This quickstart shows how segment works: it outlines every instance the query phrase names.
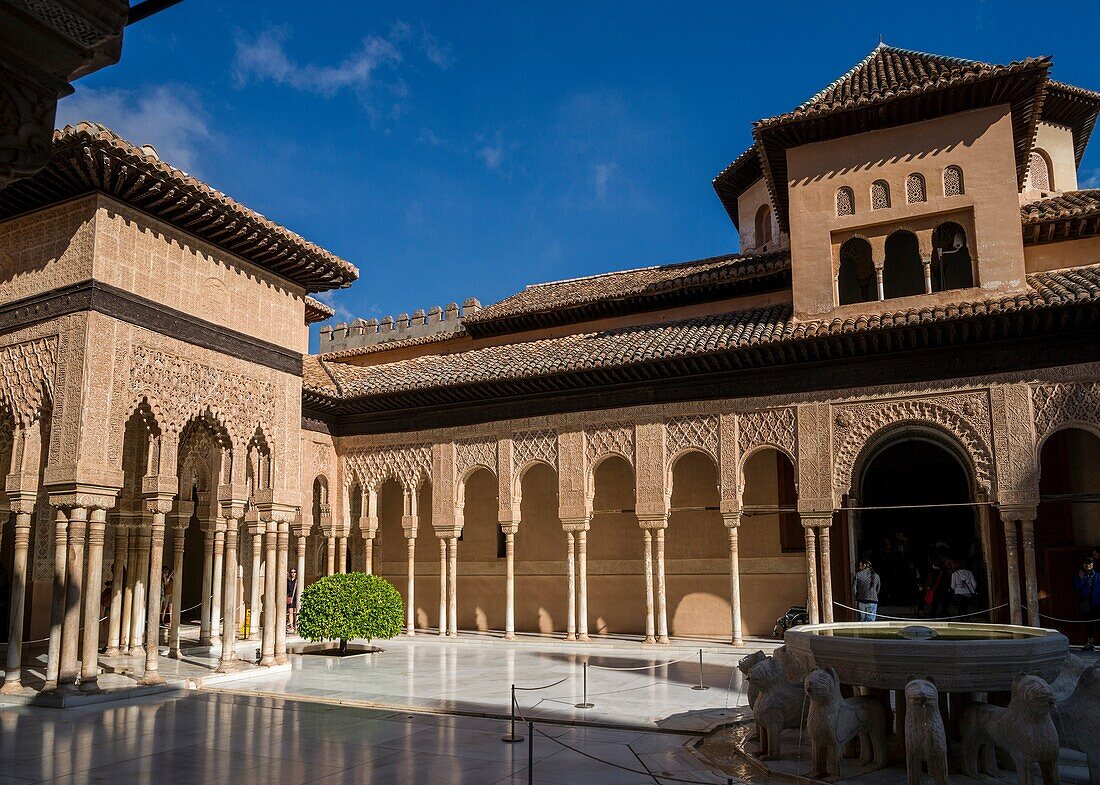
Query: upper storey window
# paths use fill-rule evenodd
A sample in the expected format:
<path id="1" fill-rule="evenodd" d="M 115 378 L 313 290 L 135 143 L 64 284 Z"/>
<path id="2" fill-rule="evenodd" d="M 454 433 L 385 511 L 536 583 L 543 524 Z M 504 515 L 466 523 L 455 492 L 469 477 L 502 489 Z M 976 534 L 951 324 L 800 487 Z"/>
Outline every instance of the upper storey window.
<path id="1" fill-rule="evenodd" d="M 755 239 L 757 248 L 761 248 L 772 242 L 772 216 L 770 206 L 766 205 L 762 205 L 757 211 L 755 221 Z"/>
<path id="2" fill-rule="evenodd" d="M 852 189 L 844 185 L 836 191 L 836 213 L 838 217 L 855 215 L 854 193 Z"/>
<path id="3" fill-rule="evenodd" d="M 1048 159 L 1042 150 L 1037 149 L 1029 155 L 1028 188 L 1044 191 L 1053 191 L 1053 186 Z"/>
<path id="4" fill-rule="evenodd" d="M 954 165 L 946 167 L 943 175 L 944 197 L 950 197 L 964 194 L 963 174 L 960 167 Z"/>
<path id="5" fill-rule="evenodd" d="M 878 180 L 871 184 L 871 206 L 873 210 L 888 208 L 890 207 L 890 200 L 889 185 L 883 180 Z"/>
<path id="6" fill-rule="evenodd" d="M 912 173 L 906 177 L 906 201 L 911 204 L 916 203 L 922 203 L 926 201 L 926 190 L 924 177 L 918 173 Z"/>

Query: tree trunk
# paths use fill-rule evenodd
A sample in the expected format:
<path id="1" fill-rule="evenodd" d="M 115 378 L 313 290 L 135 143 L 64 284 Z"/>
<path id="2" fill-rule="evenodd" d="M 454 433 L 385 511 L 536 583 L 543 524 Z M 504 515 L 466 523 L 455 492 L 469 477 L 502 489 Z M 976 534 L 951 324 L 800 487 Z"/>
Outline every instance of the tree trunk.
<path id="1" fill-rule="evenodd" d="M 339 646 L 339 654 L 341 657 L 346 656 L 347 650 L 347 639 L 340 639 Z"/>

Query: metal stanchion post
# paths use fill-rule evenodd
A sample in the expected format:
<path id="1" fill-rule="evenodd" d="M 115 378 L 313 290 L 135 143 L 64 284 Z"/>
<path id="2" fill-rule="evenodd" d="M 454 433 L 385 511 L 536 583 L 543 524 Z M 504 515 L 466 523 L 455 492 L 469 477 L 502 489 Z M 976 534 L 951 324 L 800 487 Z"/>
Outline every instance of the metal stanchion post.
<path id="1" fill-rule="evenodd" d="M 699 649 L 699 684 L 692 687 L 692 689 L 697 691 L 710 689 L 703 682 L 703 650 Z"/>
<path id="2" fill-rule="evenodd" d="M 533 748 L 534 736 L 533 721 L 528 721 L 528 730 L 530 739 L 528 746 L 528 785 L 533 785 L 534 781 L 534 765 Z"/>
<path id="3" fill-rule="evenodd" d="M 586 709 L 594 707 L 593 703 L 588 702 L 587 695 L 587 674 L 588 662 L 581 663 L 583 667 L 582 690 L 582 703 L 575 704 L 575 708 Z"/>
<path id="4" fill-rule="evenodd" d="M 516 706 L 515 685 L 511 685 L 511 695 L 510 728 L 509 734 L 502 737 L 502 741 L 508 743 L 515 743 L 523 741 L 524 737 L 516 735 Z"/>

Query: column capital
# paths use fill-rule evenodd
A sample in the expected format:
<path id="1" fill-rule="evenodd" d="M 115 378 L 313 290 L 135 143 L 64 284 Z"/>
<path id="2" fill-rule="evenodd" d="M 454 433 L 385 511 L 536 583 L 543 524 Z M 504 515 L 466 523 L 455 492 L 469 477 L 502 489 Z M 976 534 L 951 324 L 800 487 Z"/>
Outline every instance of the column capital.
<path id="1" fill-rule="evenodd" d="M 115 506 L 117 498 L 117 489 L 96 488 L 87 486 L 77 485 L 61 491 L 51 489 L 49 496 L 49 503 L 55 507 L 68 510 L 79 508 L 94 509 L 110 509 Z"/>
<path id="2" fill-rule="evenodd" d="M 37 491 L 24 490 L 10 490 L 6 491 L 11 512 L 18 514 L 33 514 L 36 508 L 37 500 Z"/>
<path id="3" fill-rule="evenodd" d="M 172 499 L 178 494 L 178 478 L 173 475 L 147 475 L 142 477 L 142 484 L 141 493 L 143 497 L 166 497 Z"/>
<path id="4" fill-rule="evenodd" d="M 590 517 L 572 517 L 570 518 L 561 518 L 562 526 L 563 531 L 567 532 L 588 531 L 590 528 Z"/>
<path id="5" fill-rule="evenodd" d="M 292 527 L 292 533 L 298 537 L 307 537 L 310 535 L 312 528 L 312 523 L 304 521 L 297 521 Z"/>
<path id="6" fill-rule="evenodd" d="M 833 512 L 831 511 L 799 511 L 799 515 L 802 525 L 806 528 L 826 528 L 831 526 L 833 521 Z"/>
<path id="7" fill-rule="evenodd" d="M 518 522 L 512 521 L 501 521 L 500 525 L 502 532 L 506 535 L 517 535 L 519 528 Z"/>
<path id="8" fill-rule="evenodd" d="M 1002 519 L 1007 526 L 1016 521 L 1034 521 L 1037 516 L 1037 507 L 1033 505 L 999 505 L 998 508 Z"/>
<path id="9" fill-rule="evenodd" d="M 364 539 L 373 539 L 378 528 L 379 520 L 377 516 L 361 516 L 358 520 L 358 524 L 361 532 Z"/>
<path id="10" fill-rule="evenodd" d="M 433 526 L 435 535 L 441 539 L 450 539 L 459 537 L 462 532 L 462 526 Z"/>
<path id="11" fill-rule="evenodd" d="M 668 514 L 644 514 L 637 516 L 639 527 L 644 530 L 654 530 L 667 528 L 668 522 Z"/>
<path id="12" fill-rule="evenodd" d="M 725 527 L 732 530 L 738 528 L 741 524 L 741 514 L 740 509 L 736 511 L 724 512 L 720 513 Z"/>

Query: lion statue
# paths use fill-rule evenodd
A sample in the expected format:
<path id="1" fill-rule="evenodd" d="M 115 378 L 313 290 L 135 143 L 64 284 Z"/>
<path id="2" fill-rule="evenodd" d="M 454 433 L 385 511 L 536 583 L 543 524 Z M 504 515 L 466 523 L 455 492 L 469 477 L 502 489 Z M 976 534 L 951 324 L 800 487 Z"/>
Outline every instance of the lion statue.
<path id="1" fill-rule="evenodd" d="M 859 765 L 879 769 L 887 763 L 886 714 L 884 706 L 877 699 L 862 696 L 845 699 L 841 695 L 839 678 L 834 668 L 817 667 L 805 679 L 804 688 L 810 702 L 806 726 L 811 740 L 811 755 L 812 769 L 808 776 L 832 782 L 842 778 L 843 747 L 858 736 L 860 746 Z"/>
<path id="2" fill-rule="evenodd" d="M 938 691 L 934 681 L 929 677 L 922 679 L 910 676 L 904 689 L 906 708 L 904 731 L 908 785 L 923 785 L 924 779 L 923 765 L 927 767 L 935 785 L 948 785 L 948 767 L 946 734 L 940 709 Z"/>
<path id="3" fill-rule="evenodd" d="M 752 683 L 748 678 L 749 673 L 755 665 L 767 659 L 767 655 L 762 650 L 758 650 L 747 655 L 740 659 L 737 665 L 737 669 L 743 674 L 747 683 L 747 696 L 748 706 L 752 708 L 759 693 L 759 688 Z"/>
<path id="4" fill-rule="evenodd" d="M 1010 702 L 1007 709 L 982 703 L 974 704 L 964 713 L 962 721 L 962 766 L 966 776 L 975 777 L 979 771 L 992 776 L 998 776 L 995 747 L 999 747 L 1012 758 L 1020 785 L 1033 785 L 1033 768 L 1037 762 L 1045 785 L 1060 785 L 1058 762 L 1059 740 L 1052 714 L 1055 704 L 1051 687 L 1040 677 L 1018 673 L 1013 680 Z"/>
<path id="5" fill-rule="evenodd" d="M 787 676 L 788 680 L 801 685 L 808 674 L 807 669 L 793 656 L 785 644 L 777 647 L 773 652 L 773 657 L 779 662 Z"/>
<path id="6" fill-rule="evenodd" d="M 1100 785 L 1100 661 L 1080 673 L 1074 691 L 1065 699 L 1056 703 L 1057 728 L 1061 745 L 1086 754 L 1091 785 Z"/>
<path id="7" fill-rule="evenodd" d="M 748 680 L 757 692 L 757 698 L 753 705 L 755 727 L 761 755 L 764 759 L 779 759 L 781 752 L 781 733 L 784 728 L 798 729 L 801 725 L 804 696 L 800 689 L 788 681 L 780 664 L 774 658 L 766 658 L 755 664 L 749 671 Z"/>

